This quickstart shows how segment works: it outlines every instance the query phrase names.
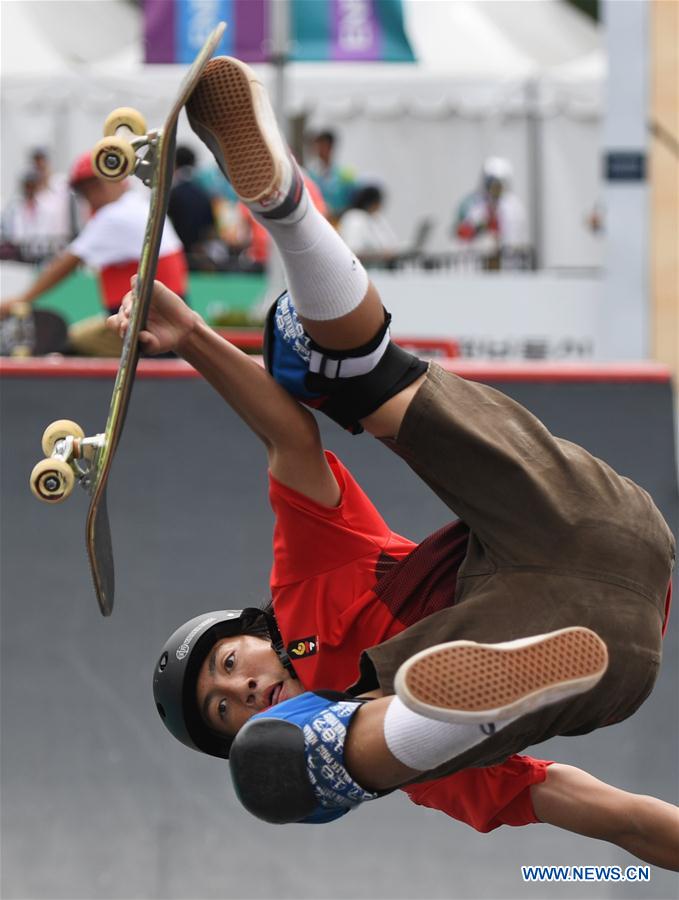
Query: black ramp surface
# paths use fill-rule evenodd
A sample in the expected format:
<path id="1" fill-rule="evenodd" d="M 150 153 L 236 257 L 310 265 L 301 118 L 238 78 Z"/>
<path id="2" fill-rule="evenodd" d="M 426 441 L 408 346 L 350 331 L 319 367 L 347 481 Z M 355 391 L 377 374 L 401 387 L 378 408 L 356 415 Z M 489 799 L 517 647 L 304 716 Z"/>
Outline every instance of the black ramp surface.
<path id="1" fill-rule="evenodd" d="M 266 597 L 272 518 L 267 504 L 264 450 L 210 388 L 200 381 L 138 381 L 108 491 L 118 587 L 112 619 L 102 619 L 92 590 L 83 541 L 86 495 L 80 491 L 57 509 L 40 504 L 29 494 L 28 475 L 39 454 L 40 433 L 48 422 L 63 415 L 80 422 L 86 431 L 99 430 L 110 394 L 110 380 L 2 379 L 2 414 L 2 897 L 7 898 L 309 898 L 676 898 L 677 876 L 652 867 L 650 884 L 523 884 L 521 864 L 628 865 L 637 861 L 612 846 L 539 825 L 480 834 L 440 813 L 416 808 L 398 792 L 327 826 L 269 826 L 250 817 L 236 804 L 226 763 L 189 751 L 167 735 L 152 705 L 151 675 L 156 653 L 174 626 L 204 609 L 255 603 Z M 580 442 L 650 490 L 667 518 L 676 526 L 677 502 L 669 387 L 655 384 L 605 385 L 506 385 L 507 390 L 539 414 L 555 432 Z M 677 645 L 679 618 L 676 611 L 666 641 L 662 674 L 653 695 L 631 720 L 588 736 L 556 739 L 535 749 L 535 755 L 577 765 L 618 786 L 676 801 L 678 792 Z M 450 518 L 447 510 L 394 455 L 369 437 L 351 438 L 328 423 L 323 434 L 364 485 L 392 527 L 418 540 Z"/>

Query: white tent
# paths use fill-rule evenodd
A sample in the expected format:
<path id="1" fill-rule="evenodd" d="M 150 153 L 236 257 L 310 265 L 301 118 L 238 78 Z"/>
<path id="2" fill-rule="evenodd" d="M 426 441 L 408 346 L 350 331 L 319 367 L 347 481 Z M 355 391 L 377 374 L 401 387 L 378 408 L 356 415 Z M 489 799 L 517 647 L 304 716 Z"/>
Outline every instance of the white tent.
<path id="1" fill-rule="evenodd" d="M 489 155 L 507 156 L 514 165 L 516 190 L 540 222 L 545 264 L 555 266 L 598 264 L 600 248 L 584 226 L 585 217 L 598 198 L 598 147 L 605 68 L 597 27 L 561 0 L 405 0 L 406 26 L 418 59 L 418 64 L 292 64 L 287 67 L 286 113 L 305 117 L 309 127 L 332 126 L 341 136 L 340 157 L 362 176 L 378 176 L 389 193 L 388 215 L 404 239 L 420 215 L 432 215 L 438 222 L 437 247 L 448 246 L 447 230 L 460 197 L 476 185 L 482 160 Z M 28 150 L 37 144 L 51 146 L 56 164 L 64 170 L 76 153 L 97 141 L 105 115 L 116 105 L 137 105 L 152 123 L 160 122 L 185 69 L 178 66 L 143 66 L 142 61 L 142 23 L 139 8 L 122 0 L 2 0 L 2 197 L 7 198 L 20 175 Z M 542 184 L 542 213 L 538 215 L 534 184 Z M 199 144 L 183 122 L 179 138 Z M 273 77 L 269 67 L 263 66 L 264 78 Z"/>

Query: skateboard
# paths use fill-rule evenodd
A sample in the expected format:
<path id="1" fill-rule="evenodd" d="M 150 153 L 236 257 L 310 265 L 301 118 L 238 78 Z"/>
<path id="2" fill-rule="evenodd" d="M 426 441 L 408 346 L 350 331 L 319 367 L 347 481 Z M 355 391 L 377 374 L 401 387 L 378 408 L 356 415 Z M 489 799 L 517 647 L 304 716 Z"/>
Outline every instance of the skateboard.
<path id="1" fill-rule="evenodd" d="M 219 43 L 226 25 L 221 22 L 210 34 L 182 81 L 175 101 L 162 127 L 148 132 L 144 118 L 138 111 L 128 108 L 115 109 L 104 122 L 104 138 L 95 145 L 92 156 L 95 170 L 100 178 L 118 181 L 134 173 L 151 190 L 150 207 L 133 299 L 129 327 L 124 340 L 104 432 L 87 438 L 81 427 L 70 420 L 59 420 L 48 426 L 43 435 L 42 447 L 46 458 L 37 463 L 30 476 L 31 490 L 41 500 L 54 505 L 69 496 L 76 481 L 89 492 L 90 500 L 86 521 L 86 546 L 101 615 L 109 616 L 113 609 L 115 584 L 113 555 L 106 492 L 110 470 L 123 429 L 140 354 L 138 337 L 145 324 L 150 303 L 172 179 L 178 117 L 195 88 L 203 70 Z"/>
<path id="2" fill-rule="evenodd" d="M 28 306 L 0 321 L 0 356 L 43 356 L 50 353 L 61 353 L 66 348 L 68 328 L 64 319 L 57 314 L 46 310 L 34 310 Z"/>

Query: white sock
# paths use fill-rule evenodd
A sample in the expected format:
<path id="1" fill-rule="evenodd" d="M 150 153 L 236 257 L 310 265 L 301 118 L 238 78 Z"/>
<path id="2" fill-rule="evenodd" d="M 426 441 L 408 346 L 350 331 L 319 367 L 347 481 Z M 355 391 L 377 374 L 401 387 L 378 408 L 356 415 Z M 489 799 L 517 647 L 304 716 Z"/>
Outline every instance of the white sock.
<path id="1" fill-rule="evenodd" d="M 445 723 L 422 716 L 409 710 L 398 697 L 394 697 L 388 708 L 384 721 L 384 734 L 387 745 L 393 756 L 406 766 L 420 772 L 430 771 L 460 755 L 506 726 L 516 719 L 504 720 L 499 723 L 469 724 Z"/>
<path id="2" fill-rule="evenodd" d="M 288 288 L 299 315 L 311 320 L 324 321 L 342 317 L 357 307 L 365 297 L 368 287 L 368 276 L 364 268 L 333 227 L 316 208 L 305 189 L 299 206 L 290 216 L 280 220 L 268 219 L 257 213 L 252 214 L 266 228 L 280 253 L 285 271 Z"/>

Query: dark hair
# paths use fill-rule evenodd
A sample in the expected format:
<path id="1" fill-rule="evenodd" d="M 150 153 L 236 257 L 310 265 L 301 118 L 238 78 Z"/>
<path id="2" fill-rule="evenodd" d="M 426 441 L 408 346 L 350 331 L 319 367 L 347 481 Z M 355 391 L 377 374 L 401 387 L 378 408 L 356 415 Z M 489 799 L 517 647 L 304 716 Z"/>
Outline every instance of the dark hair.
<path id="1" fill-rule="evenodd" d="M 271 640 L 265 617 L 263 616 L 258 618 L 250 625 L 244 628 L 241 634 L 259 637 L 265 640 Z M 275 618 L 272 599 L 267 604 L 261 607 L 263 613 L 270 615 Z"/>
<path id="2" fill-rule="evenodd" d="M 381 203 L 384 196 L 382 190 L 376 185 L 366 185 L 356 190 L 352 199 L 351 208 L 365 210 L 371 207 L 376 203 Z"/>
<path id="3" fill-rule="evenodd" d="M 336 137 L 335 133 L 329 130 L 324 130 L 319 132 L 314 135 L 314 141 L 321 141 L 329 143 L 333 147 L 336 141 Z"/>
<path id="4" fill-rule="evenodd" d="M 180 145 L 176 147 L 175 158 L 175 166 L 178 168 L 186 166 L 194 166 L 196 162 L 196 155 L 192 149 L 184 145 Z"/>

